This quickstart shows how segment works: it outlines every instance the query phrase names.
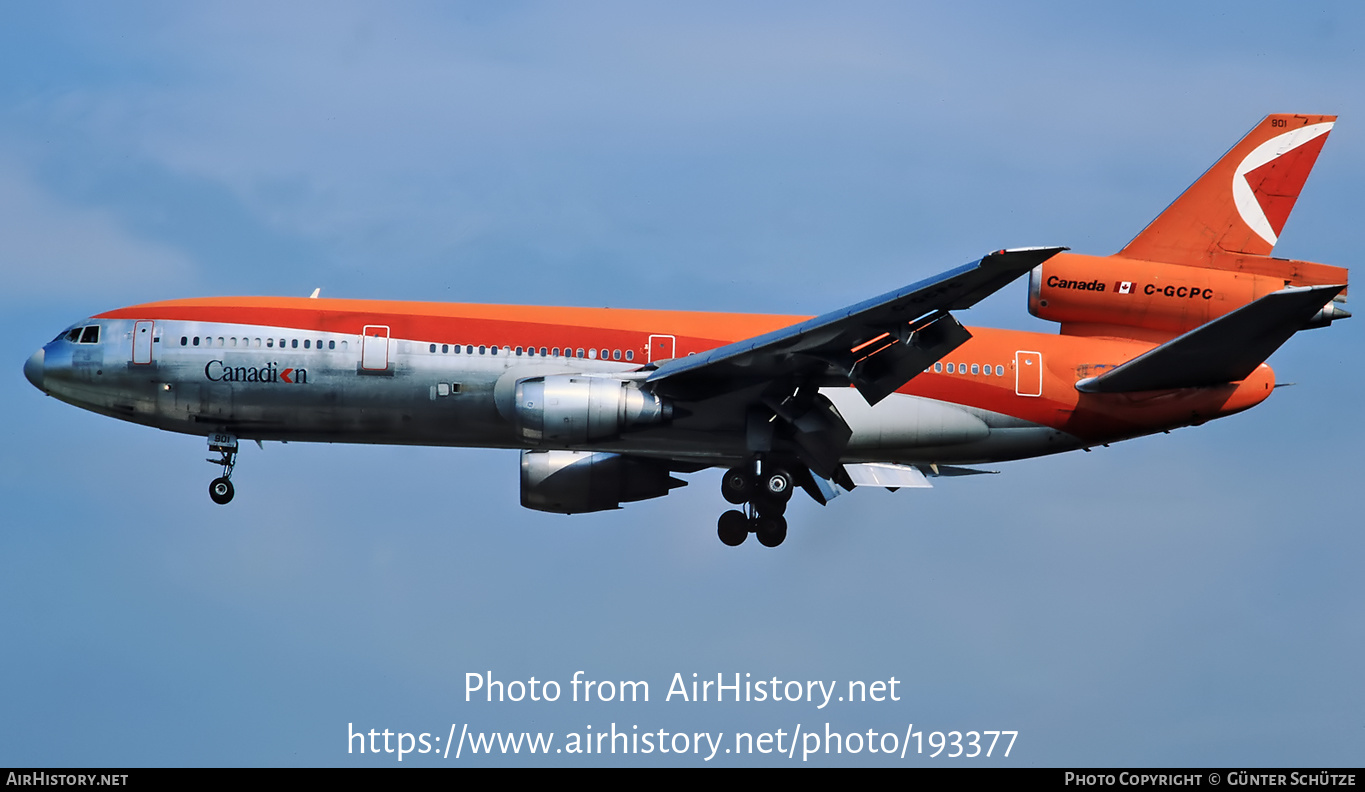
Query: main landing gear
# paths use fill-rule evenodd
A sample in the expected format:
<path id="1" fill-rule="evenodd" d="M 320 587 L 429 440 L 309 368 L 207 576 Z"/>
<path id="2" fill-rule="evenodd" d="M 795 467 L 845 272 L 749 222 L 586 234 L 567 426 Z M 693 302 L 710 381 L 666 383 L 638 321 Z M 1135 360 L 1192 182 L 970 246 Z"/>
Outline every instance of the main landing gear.
<path id="1" fill-rule="evenodd" d="M 238 447 L 236 436 L 219 433 L 208 436 L 209 452 L 221 454 L 219 458 L 207 458 L 207 462 L 221 466 L 223 475 L 213 480 L 209 486 L 209 497 L 216 503 L 222 505 L 231 501 L 234 495 L 234 488 L 230 480 L 233 470 Z"/>
<path id="2" fill-rule="evenodd" d="M 722 496 L 730 503 L 742 506 L 743 510 L 728 510 L 718 519 L 718 537 L 727 546 L 738 546 L 745 541 L 749 533 L 754 533 L 760 543 L 767 547 L 776 547 L 786 539 L 787 523 L 783 515 L 794 490 L 794 482 L 790 473 L 783 469 L 765 466 L 761 473 L 742 467 L 731 468 L 722 479 Z"/>

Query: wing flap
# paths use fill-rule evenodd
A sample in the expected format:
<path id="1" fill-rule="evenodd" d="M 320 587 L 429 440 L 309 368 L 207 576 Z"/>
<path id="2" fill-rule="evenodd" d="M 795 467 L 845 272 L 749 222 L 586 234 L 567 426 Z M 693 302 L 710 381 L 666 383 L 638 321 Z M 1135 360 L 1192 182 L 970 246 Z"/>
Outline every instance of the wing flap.
<path id="1" fill-rule="evenodd" d="M 885 463 L 857 463 L 855 464 L 846 464 L 844 468 L 852 482 L 858 486 L 882 487 L 894 490 L 900 488 L 932 488 L 931 484 L 920 470 L 914 467 Z"/>
<path id="2" fill-rule="evenodd" d="M 850 379 L 868 403 L 874 405 L 971 338 L 971 334 L 951 314 L 944 314 L 922 328 L 911 333 L 906 343 L 901 343 L 888 335 L 887 344 L 856 363 Z"/>

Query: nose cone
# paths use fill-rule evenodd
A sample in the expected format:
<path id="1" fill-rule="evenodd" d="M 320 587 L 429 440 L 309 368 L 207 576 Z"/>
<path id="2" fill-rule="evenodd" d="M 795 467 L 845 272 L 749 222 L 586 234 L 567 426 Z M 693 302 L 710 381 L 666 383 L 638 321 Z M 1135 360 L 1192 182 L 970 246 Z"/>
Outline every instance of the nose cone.
<path id="1" fill-rule="evenodd" d="M 43 390 L 44 364 L 45 354 L 43 349 L 38 349 L 26 362 L 24 366 L 24 373 L 27 379 L 37 388 Z"/>

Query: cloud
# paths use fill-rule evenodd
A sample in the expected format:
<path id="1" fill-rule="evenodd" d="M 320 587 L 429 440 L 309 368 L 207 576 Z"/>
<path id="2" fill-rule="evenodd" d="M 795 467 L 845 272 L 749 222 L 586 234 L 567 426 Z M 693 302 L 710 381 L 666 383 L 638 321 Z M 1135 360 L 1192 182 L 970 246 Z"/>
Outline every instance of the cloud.
<path id="1" fill-rule="evenodd" d="M 80 206 L 64 202 L 43 188 L 23 168 L 11 160 L 0 158 L 0 269 L 4 274 L 4 293 L 9 300 L 20 301 L 35 298 L 99 298 L 102 304 L 116 297 L 145 294 L 147 284 L 172 285 L 193 280 L 195 264 L 183 252 L 162 242 L 142 237 L 126 227 L 116 213 L 109 208 Z"/>

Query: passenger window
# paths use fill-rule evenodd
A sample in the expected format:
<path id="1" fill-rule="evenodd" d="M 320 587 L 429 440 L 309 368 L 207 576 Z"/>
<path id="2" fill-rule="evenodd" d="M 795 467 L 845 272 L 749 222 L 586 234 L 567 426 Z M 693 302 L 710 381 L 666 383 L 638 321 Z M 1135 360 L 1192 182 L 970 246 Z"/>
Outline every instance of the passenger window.
<path id="1" fill-rule="evenodd" d="M 441 347 L 442 354 L 448 354 L 449 352 L 449 345 L 444 343 Z"/>
<path id="2" fill-rule="evenodd" d="M 482 355 L 486 354 L 486 346 L 482 345 L 481 344 L 478 348 L 478 352 L 481 356 Z"/>
<path id="3" fill-rule="evenodd" d="M 200 343 L 200 338 L 196 336 L 192 338 L 192 345 L 197 347 Z"/>
<path id="4" fill-rule="evenodd" d="M 523 354 L 523 347 L 521 346 L 517 346 L 515 350 L 515 354 L 518 356 L 522 356 Z"/>
<path id="5" fill-rule="evenodd" d="M 1003 366 L 999 365 L 995 365 L 995 372 L 996 376 L 1003 376 L 1004 374 Z"/>
<path id="6" fill-rule="evenodd" d="M 298 347 L 298 340 L 294 338 L 291 342 L 291 347 L 295 349 L 299 348 Z"/>
<path id="7" fill-rule="evenodd" d="M 955 364 L 951 362 L 947 364 L 947 373 L 951 374 L 955 373 Z"/>
<path id="8" fill-rule="evenodd" d="M 547 348 L 543 347 L 541 347 L 539 351 L 539 355 L 543 357 L 547 356 Z"/>
<path id="9" fill-rule="evenodd" d="M 304 348 L 306 349 L 310 349 L 311 340 L 304 340 Z"/>
<path id="10" fill-rule="evenodd" d="M 943 369 L 943 366 L 941 362 L 934 362 L 934 371 L 937 373 L 941 373 Z"/>
<path id="11" fill-rule="evenodd" d="M 217 345 L 220 347 L 224 347 L 225 345 L 225 341 L 224 337 L 218 337 L 217 341 Z"/>
<path id="12" fill-rule="evenodd" d="M 328 342 L 328 349 L 330 350 L 334 350 L 336 344 L 335 340 L 331 340 L 329 341 Z"/>
<path id="13" fill-rule="evenodd" d="M 979 364 L 971 364 L 971 373 L 974 375 L 978 375 L 980 372 L 979 368 Z"/>
<path id="14" fill-rule="evenodd" d="M 274 338 L 266 338 L 266 348 L 274 348 Z"/>
<path id="15" fill-rule="evenodd" d="M 468 354 L 474 354 L 474 347 L 471 345 L 467 345 L 465 349 L 467 355 Z"/>
<path id="16" fill-rule="evenodd" d="M 432 354 L 436 352 L 436 346 L 434 343 L 429 345 L 429 350 Z"/>
<path id="17" fill-rule="evenodd" d="M 621 351 L 618 349 L 614 349 L 612 352 L 612 360 L 621 360 Z"/>
<path id="18" fill-rule="evenodd" d="M 180 341 L 180 345 L 185 347 L 188 343 L 188 338 L 184 336 L 182 336 Z"/>
<path id="19" fill-rule="evenodd" d="M 585 352 L 583 348 L 577 348 L 575 355 L 575 357 L 580 358 L 585 357 Z"/>
<path id="20" fill-rule="evenodd" d="M 625 354 L 625 358 L 628 362 L 633 360 L 633 350 L 626 350 Z"/>

